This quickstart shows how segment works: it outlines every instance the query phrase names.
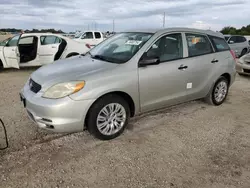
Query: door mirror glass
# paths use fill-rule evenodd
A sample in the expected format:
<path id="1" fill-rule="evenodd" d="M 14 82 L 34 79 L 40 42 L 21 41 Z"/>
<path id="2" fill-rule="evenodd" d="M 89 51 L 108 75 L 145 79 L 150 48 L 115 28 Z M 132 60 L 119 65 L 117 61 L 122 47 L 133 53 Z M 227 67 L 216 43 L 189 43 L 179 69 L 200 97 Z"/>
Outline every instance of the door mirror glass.
<path id="1" fill-rule="evenodd" d="M 139 66 L 141 67 L 151 65 L 156 65 L 160 63 L 160 61 L 159 57 L 156 56 L 155 53 L 150 50 L 149 51 L 144 53 L 144 54 L 139 62 Z"/>

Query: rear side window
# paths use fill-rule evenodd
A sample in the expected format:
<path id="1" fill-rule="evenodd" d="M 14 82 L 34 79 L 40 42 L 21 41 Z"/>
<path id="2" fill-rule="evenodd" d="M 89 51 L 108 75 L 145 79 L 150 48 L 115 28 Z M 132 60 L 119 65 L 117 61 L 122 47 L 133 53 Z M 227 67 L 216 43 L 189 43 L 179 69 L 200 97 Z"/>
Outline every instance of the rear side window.
<path id="1" fill-rule="evenodd" d="M 241 43 L 246 42 L 246 41 L 245 37 L 237 36 L 237 43 Z"/>
<path id="2" fill-rule="evenodd" d="M 226 41 L 222 38 L 211 36 L 209 36 L 209 37 L 213 44 L 216 51 L 217 52 L 226 51 L 230 50 L 230 48 Z"/>
<path id="3" fill-rule="evenodd" d="M 213 50 L 211 44 L 209 40 L 206 35 L 195 34 L 187 33 L 186 36 L 186 38 L 188 46 L 189 57 L 192 57 L 202 55 L 208 54 L 213 52 Z"/>
<path id="4" fill-rule="evenodd" d="M 95 38 L 98 39 L 102 38 L 101 37 L 101 34 L 98 32 L 93 33 L 95 34 Z"/>

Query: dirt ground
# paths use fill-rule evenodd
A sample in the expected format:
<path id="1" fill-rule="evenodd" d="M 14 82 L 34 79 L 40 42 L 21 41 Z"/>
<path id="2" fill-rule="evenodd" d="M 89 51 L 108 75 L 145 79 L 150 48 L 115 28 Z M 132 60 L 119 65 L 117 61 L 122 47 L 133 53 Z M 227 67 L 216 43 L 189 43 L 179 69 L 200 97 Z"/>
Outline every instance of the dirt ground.
<path id="1" fill-rule="evenodd" d="M 55 134 L 38 129 L 28 118 L 20 100 L 18 94 L 31 72 L 35 69 L 26 69 L 24 70 L 8 70 L 0 73 L 0 116 L 6 124 L 10 143 L 10 148 L 4 151 L 0 151 L 0 187 L 47 187 L 75 187 L 104 188 L 108 187 L 155 188 L 159 187 L 170 188 L 232 188 L 236 187 L 245 188 L 250 188 L 250 93 L 250 78 L 238 76 L 230 91 L 227 101 L 222 106 L 216 107 L 208 105 L 200 101 L 191 102 L 174 107 L 142 115 L 133 119 L 124 134 L 112 141 L 102 141 L 95 139 L 87 132 L 71 134 Z"/>

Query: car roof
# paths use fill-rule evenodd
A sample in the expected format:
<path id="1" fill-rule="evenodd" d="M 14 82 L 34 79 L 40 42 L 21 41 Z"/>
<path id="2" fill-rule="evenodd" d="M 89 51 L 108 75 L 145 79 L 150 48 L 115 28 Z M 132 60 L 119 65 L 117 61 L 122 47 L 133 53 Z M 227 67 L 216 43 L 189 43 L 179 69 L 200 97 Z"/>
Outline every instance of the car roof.
<path id="1" fill-rule="evenodd" d="M 154 33 L 162 34 L 168 32 L 188 32 L 201 33 L 214 36 L 222 38 L 224 38 L 223 34 L 219 32 L 215 32 L 211 30 L 204 30 L 191 28 L 179 27 L 172 27 L 174 28 L 154 29 L 144 29 L 124 31 L 127 32 L 140 32 L 149 33 L 156 34 Z"/>
<path id="2" fill-rule="evenodd" d="M 21 35 L 24 36 L 35 36 L 33 35 L 38 36 L 44 36 L 53 35 L 58 36 L 62 36 L 62 34 L 48 33 L 25 33 Z"/>

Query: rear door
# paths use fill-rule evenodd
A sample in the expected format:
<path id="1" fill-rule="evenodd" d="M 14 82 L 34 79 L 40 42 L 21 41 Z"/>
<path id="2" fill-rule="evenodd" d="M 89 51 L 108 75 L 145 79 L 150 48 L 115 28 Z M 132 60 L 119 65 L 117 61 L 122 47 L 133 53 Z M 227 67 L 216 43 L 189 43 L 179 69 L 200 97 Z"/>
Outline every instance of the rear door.
<path id="1" fill-rule="evenodd" d="M 198 33 L 186 33 L 185 36 L 186 37 L 185 42 L 187 46 L 188 53 L 188 57 L 186 58 L 185 63 L 188 67 L 186 71 L 188 75 L 187 84 L 188 85 L 187 89 L 187 94 L 188 100 L 192 100 L 204 97 L 209 91 L 211 84 L 212 80 L 213 80 L 216 73 L 217 62 L 216 62 L 214 50 L 210 41 L 207 35 Z"/>
<path id="2" fill-rule="evenodd" d="M 55 56 L 58 51 L 59 46 L 61 42 L 61 39 L 59 37 L 52 35 L 49 35 L 45 36 L 41 36 L 40 39 L 40 46 L 38 52 L 39 50 L 39 60 L 41 64 L 48 64 L 54 62 L 54 60 Z"/>
<path id="3" fill-rule="evenodd" d="M 93 45 L 96 45 L 103 41 L 103 38 L 101 33 L 99 32 L 94 32 L 95 40 L 95 44 Z"/>
<path id="4" fill-rule="evenodd" d="M 6 45 L 3 50 L 4 56 L 7 63 L 7 67 L 19 68 L 20 57 L 18 49 L 18 44 L 17 46 L 20 36 L 21 35 L 17 35 L 10 39 Z"/>

